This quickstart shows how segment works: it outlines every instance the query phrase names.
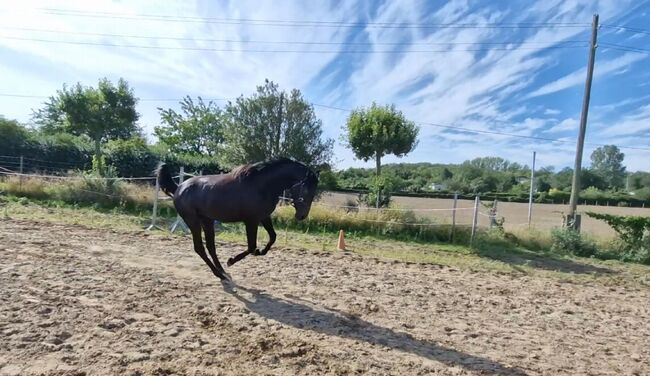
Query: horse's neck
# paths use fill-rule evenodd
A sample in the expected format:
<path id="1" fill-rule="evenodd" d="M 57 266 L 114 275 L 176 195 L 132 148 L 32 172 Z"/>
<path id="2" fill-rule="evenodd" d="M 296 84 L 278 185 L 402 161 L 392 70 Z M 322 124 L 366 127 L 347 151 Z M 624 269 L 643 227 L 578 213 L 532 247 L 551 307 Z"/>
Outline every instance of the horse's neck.
<path id="1" fill-rule="evenodd" d="M 280 167 L 278 170 L 259 175 L 261 186 L 268 190 L 278 194 L 282 193 L 284 190 L 288 189 L 303 178 L 304 172 L 294 166 L 288 166 L 284 167 Z"/>

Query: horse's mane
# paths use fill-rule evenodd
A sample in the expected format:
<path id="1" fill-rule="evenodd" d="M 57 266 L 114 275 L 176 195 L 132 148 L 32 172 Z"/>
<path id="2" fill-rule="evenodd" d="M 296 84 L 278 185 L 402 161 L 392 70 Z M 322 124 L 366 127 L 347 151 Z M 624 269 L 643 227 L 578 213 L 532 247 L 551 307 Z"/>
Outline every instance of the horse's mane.
<path id="1" fill-rule="evenodd" d="M 260 162 L 249 164 L 245 164 L 237 167 L 232 170 L 231 173 L 235 178 L 240 179 L 245 179 L 256 176 L 262 172 L 270 170 L 288 164 L 298 164 L 303 165 L 300 163 L 292 160 L 288 158 L 280 158 L 273 160 Z"/>

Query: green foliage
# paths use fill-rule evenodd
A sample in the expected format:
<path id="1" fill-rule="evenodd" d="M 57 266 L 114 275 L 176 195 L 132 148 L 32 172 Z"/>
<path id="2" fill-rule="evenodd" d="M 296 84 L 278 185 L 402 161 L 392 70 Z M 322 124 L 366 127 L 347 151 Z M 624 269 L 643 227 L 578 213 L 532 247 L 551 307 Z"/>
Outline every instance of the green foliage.
<path id="1" fill-rule="evenodd" d="M 590 217 L 604 221 L 614 229 L 618 235 L 621 242 L 618 247 L 618 251 L 621 253 L 623 258 L 632 261 L 650 264 L 650 217 L 632 216 L 622 216 L 590 212 L 585 213 Z"/>
<path id="2" fill-rule="evenodd" d="M 630 190 L 636 191 L 644 188 L 645 187 L 650 187 L 650 172 L 636 171 L 638 172 L 631 173 L 629 177 L 630 183 Z"/>
<path id="3" fill-rule="evenodd" d="M 595 149 L 591 156 L 591 167 L 595 173 L 603 179 L 607 188 L 614 189 L 623 187 L 625 183 L 626 169 L 623 165 L 624 155 L 616 145 L 606 145 Z"/>
<path id="4" fill-rule="evenodd" d="M 552 242 L 551 251 L 555 253 L 563 254 L 567 253 L 583 257 L 589 257 L 597 255 L 598 250 L 595 244 L 591 241 L 585 238 L 576 230 L 565 228 L 556 228 L 552 230 Z"/>
<path id="5" fill-rule="evenodd" d="M 100 177 L 108 177 L 108 170 L 106 162 L 106 158 L 102 155 L 94 155 L 92 159 L 92 164 L 91 173 L 93 176 Z"/>
<path id="6" fill-rule="evenodd" d="M 330 169 L 320 170 L 319 179 L 319 190 L 327 190 L 331 191 L 339 189 L 338 182 L 334 173 Z"/>
<path id="7" fill-rule="evenodd" d="M 226 107 L 227 121 L 224 131 L 223 153 L 219 156 L 224 165 L 230 167 L 240 164 L 282 157 L 293 158 L 311 166 L 318 166 L 329 163 L 332 155 L 333 139 L 323 139 L 322 123 L 316 116 L 311 104 L 303 98 L 299 90 L 294 89 L 289 94 L 279 90 L 278 85 L 266 80 L 264 85 L 259 87 L 253 96 L 246 98 L 242 96 Z"/>
<path id="8" fill-rule="evenodd" d="M 505 171 L 514 172 L 520 172 L 528 170 L 523 166 L 517 163 L 513 163 L 504 159 L 500 157 L 479 157 L 464 163 L 482 170 L 505 172 Z"/>
<path id="9" fill-rule="evenodd" d="M 2 155 L 18 155 L 25 149 L 31 147 L 31 140 L 32 136 L 30 131 L 15 120 L 9 120 L 0 115 L 0 150 Z"/>
<path id="10" fill-rule="evenodd" d="M 650 201 L 650 185 L 643 188 L 635 190 L 634 194 L 637 199 L 646 201 Z"/>
<path id="11" fill-rule="evenodd" d="M 101 79 L 97 88 L 83 86 L 79 83 L 69 89 L 66 85 L 46 102 L 44 108 L 33 113 L 34 121 L 41 126 L 46 133 L 58 133 L 63 132 L 87 136 L 95 142 L 95 154 L 99 155 L 101 151 L 100 144 L 111 139 L 128 138 L 138 134 L 139 130 L 136 125 L 139 116 L 135 108 L 137 101 L 132 90 L 124 79 L 120 79 L 116 87 L 108 79 Z"/>
<path id="12" fill-rule="evenodd" d="M 381 107 L 373 103 L 369 109 L 355 109 L 348 118 L 344 139 L 357 157 L 365 161 L 376 159 L 377 176 L 381 174 L 381 157 L 390 154 L 400 157 L 405 155 L 412 151 L 417 144 L 417 138 L 419 130 L 413 122 L 406 120 L 402 113 L 396 110 L 394 106 Z"/>
<path id="13" fill-rule="evenodd" d="M 34 135 L 32 143 L 33 147 L 31 150 L 24 150 L 22 154 L 29 158 L 34 158 L 50 162 L 42 164 L 50 165 L 54 168 L 58 169 L 65 168 L 72 170 L 77 169 L 82 170 L 90 167 L 93 150 L 91 142 L 86 136 L 77 136 L 67 133 L 44 134 L 39 133 Z"/>
<path id="14" fill-rule="evenodd" d="M 143 138 L 137 137 L 132 139 L 122 140 L 114 140 L 107 143 L 105 148 L 106 160 L 108 164 L 115 167 L 117 176 L 124 177 L 135 177 L 150 176 L 160 160 L 160 156 L 154 152 L 152 148 L 148 146 Z"/>
<path id="15" fill-rule="evenodd" d="M 191 155 L 169 154 L 159 154 L 160 160 L 165 162 L 169 166 L 172 171 L 179 171 L 181 166 L 183 167 L 186 173 L 209 175 L 207 174 L 217 174 L 225 172 L 224 170 L 214 157 Z"/>
<path id="16" fill-rule="evenodd" d="M 359 195 L 359 201 L 370 207 L 386 207 L 390 205 L 392 193 L 397 190 L 398 186 L 397 178 L 394 176 L 385 174 L 378 177 L 374 176 L 372 177 L 368 193 Z"/>
<path id="17" fill-rule="evenodd" d="M 162 144 L 166 146 L 168 152 L 190 155 L 201 155 L 214 156 L 218 154 L 223 141 L 223 129 L 225 121 L 222 111 L 212 102 L 205 103 L 200 96 L 196 104 L 188 95 L 180 103 L 182 113 L 178 113 L 171 109 L 158 108 L 162 124 L 154 128 L 154 133 Z"/>

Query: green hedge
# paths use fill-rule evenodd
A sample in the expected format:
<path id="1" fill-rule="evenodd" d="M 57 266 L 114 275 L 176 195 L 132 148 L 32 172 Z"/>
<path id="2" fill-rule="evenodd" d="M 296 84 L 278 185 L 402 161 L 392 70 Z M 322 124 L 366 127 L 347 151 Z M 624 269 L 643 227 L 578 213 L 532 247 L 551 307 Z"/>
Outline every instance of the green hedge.
<path id="1" fill-rule="evenodd" d="M 44 135 L 28 129 L 15 122 L 0 119 L 0 166 L 13 171 L 18 171 L 20 167 L 19 163 L 21 155 L 23 159 L 23 173 L 32 173 L 65 174 L 72 170 L 88 170 L 92 167 L 93 146 L 88 138 L 63 133 L 50 135 Z M 125 140 L 113 140 L 104 145 L 103 150 L 107 163 L 115 167 L 119 177 L 130 177 L 151 176 L 159 161 L 163 161 L 169 164 L 174 171 L 178 171 L 183 165 L 186 172 L 197 174 L 211 174 L 224 172 L 217 162 L 205 157 L 175 155 L 159 150 L 154 146 L 148 145 L 141 137 Z"/>

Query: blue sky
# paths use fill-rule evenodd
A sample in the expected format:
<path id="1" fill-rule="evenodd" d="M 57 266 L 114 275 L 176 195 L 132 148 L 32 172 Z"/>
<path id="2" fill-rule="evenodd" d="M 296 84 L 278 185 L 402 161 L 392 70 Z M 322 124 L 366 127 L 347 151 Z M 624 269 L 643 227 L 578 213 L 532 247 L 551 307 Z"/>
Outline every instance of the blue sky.
<path id="1" fill-rule="evenodd" d="M 176 101 L 159 101 L 188 95 L 224 99 L 249 94 L 268 77 L 285 89 L 298 88 L 314 104 L 327 136 L 336 139 L 335 160 L 337 168 L 372 165 L 358 160 L 338 141 L 348 113 L 331 107 L 347 109 L 377 103 L 391 103 L 421 125 L 418 148 L 405 158 L 386 157 L 385 162 L 458 162 L 480 156 L 499 156 L 528 165 L 533 151 L 538 152 L 538 165 L 572 166 L 586 74 L 587 45 L 593 13 L 599 13 L 601 23 L 585 152 L 585 165 L 596 144 L 612 144 L 650 149 L 650 54 L 612 48 L 606 43 L 650 49 L 650 2 L 616 0 L 586 1 L 555 0 L 539 1 L 342 1 L 134 1 L 122 2 L 100 1 L 0 1 L 0 114 L 28 123 L 33 109 L 65 83 L 94 85 L 100 77 L 128 79 L 140 99 L 141 126 L 149 133 L 159 122 L 157 107 L 177 107 Z M 649 170 L 650 150 L 623 148 L 629 170 Z M 454 130 L 431 124 L 562 140 L 557 142 Z M 640 31 L 611 28 L 614 24 L 645 29 Z M 163 15 L 155 20 L 145 15 Z"/>

